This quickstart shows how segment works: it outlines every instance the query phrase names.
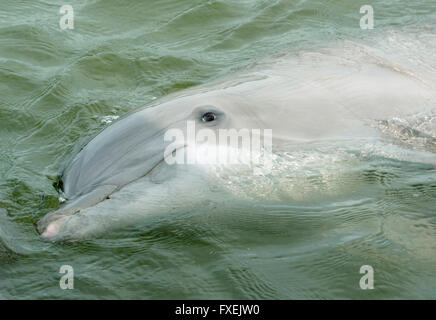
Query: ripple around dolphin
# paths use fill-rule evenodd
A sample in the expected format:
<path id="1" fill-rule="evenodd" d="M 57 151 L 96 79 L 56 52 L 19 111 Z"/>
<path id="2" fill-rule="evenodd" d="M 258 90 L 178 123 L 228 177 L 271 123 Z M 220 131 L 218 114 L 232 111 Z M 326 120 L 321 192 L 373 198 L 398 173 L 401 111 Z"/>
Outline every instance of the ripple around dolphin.
<path id="1" fill-rule="evenodd" d="M 431 275 L 425 265 L 433 265 L 432 254 L 435 227 L 430 199 L 436 196 L 433 184 L 435 173 L 427 170 L 420 179 L 415 175 L 417 168 L 398 167 L 388 174 L 382 172 L 392 167 L 387 166 L 370 173 L 372 177 L 368 179 L 368 172 L 363 175 L 369 189 L 376 187 L 386 189 L 386 194 L 378 194 L 377 199 L 355 197 L 354 202 L 348 198 L 340 200 L 335 197 L 324 200 L 316 205 L 306 203 L 287 205 L 258 205 L 251 203 L 228 203 L 214 208 L 206 204 L 172 219 L 165 219 L 150 226 L 138 226 L 81 243 L 58 246 L 58 259 L 68 262 L 64 254 L 82 257 L 76 263 L 79 275 L 76 284 L 87 287 L 98 286 L 99 295 L 116 298 L 138 297 L 133 293 L 138 286 L 132 279 L 141 278 L 141 298 L 186 297 L 257 298 L 340 298 L 361 297 L 360 289 L 356 287 L 359 277 L 357 272 L 363 261 L 374 266 L 377 271 L 377 287 L 381 289 L 371 297 L 381 295 L 392 298 L 411 297 L 420 298 L 430 294 L 432 289 L 417 279 L 416 266 L 412 269 L 407 266 L 417 259 L 423 264 L 419 270 L 420 277 L 430 279 Z M 417 220 L 416 215 L 406 211 L 408 199 L 413 195 L 408 188 L 415 189 L 422 201 L 421 214 L 427 211 L 429 216 Z M 43 287 L 40 297 L 54 297 L 45 283 L 38 281 L 33 285 L 23 284 L 30 291 Z M 416 185 L 415 181 L 409 181 L 405 175 L 421 181 L 426 177 L 434 177 L 427 184 Z M 96 291 L 87 289 L 80 292 L 80 296 L 92 298 Z M 343 280 L 345 274 L 356 274 L 354 284 Z M 407 293 L 418 285 L 422 287 L 421 294 Z M 35 257 L 30 260 L 35 262 L 41 254 L 34 251 Z M 114 272 L 121 273 L 116 280 L 111 279 Z M 379 176 L 387 176 L 391 179 L 389 184 Z M 283 248 L 279 252 L 269 249 L 275 247 Z M 399 278 L 389 275 L 392 270 Z M 189 282 L 180 279 L 181 273 Z"/>

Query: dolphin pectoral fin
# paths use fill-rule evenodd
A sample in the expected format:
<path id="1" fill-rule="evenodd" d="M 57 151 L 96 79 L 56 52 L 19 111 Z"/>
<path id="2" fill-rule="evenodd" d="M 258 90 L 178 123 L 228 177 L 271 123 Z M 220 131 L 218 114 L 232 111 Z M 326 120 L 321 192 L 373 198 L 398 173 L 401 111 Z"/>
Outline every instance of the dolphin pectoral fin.
<path id="1" fill-rule="evenodd" d="M 55 237 L 59 230 L 59 226 L 68 218 L 81 210 L 92 206 L 104 200 L 118 188 L 116 185 L 103 185 L 96 188 L 92 191 L 77 198 L 67 203 L 59 209 L 48 214 L 38 221 L 37 226 L 37 230 L 41 235 L 44 238 L 50 239 Z"/>

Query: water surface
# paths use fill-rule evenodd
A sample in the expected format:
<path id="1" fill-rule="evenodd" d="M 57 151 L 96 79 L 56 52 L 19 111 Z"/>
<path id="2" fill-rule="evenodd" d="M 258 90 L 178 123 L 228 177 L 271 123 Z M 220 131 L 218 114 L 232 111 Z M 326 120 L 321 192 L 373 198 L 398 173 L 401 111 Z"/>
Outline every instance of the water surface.
<path id="1" fill-rule="evenodd" d="M 80 143 L 106 126 L 115 118 L 165 95 L 230 74 L 263 58 L 345 40 L 371 43 L 372 36 L 388 35 L 403 28 L 424 29 L 431 35 L 436 23 L 436 4 L 434 0 L 413 1 L 389 0 L 374 2 L 375 30 L 359 29 L 360 7 L 368 1 L 285 1 L 202 1 L 169 0 L 151 1 L 80 0 L 72 2 L 75 13 L 75 30 L 61 30 L 59 9 L 66 1 L 29 1 L 2 1 L 0 8 L 0 298 L 10 299 L 131 298 L 230 298 L 301 299 L 348 298 L 357 299 L 436 298 L 436 172 L 433 167 L 379 158 L 359 159 L 353 168 L 335 177 L 327 176 L 324 171 L 312 172 L 296 187 L 304 196 L 282 204 L 256 203 L 251 206 L 232 204 L 218 208 L 200 207 L 190 214 L 163 220 L 152 226 L 133 227 L 90 240 L 72 243 L 48 243 L 40 240 L 33 224 L 60 204 L 60 195 L 53 186 L 55 176 Z M 75 269 L 75 290 L 59 289 L 59 268 L 66 263 Z M 375 271 L 375 290 L 362 290 L 359 286 L 361 265 L 371 265 Z"/>

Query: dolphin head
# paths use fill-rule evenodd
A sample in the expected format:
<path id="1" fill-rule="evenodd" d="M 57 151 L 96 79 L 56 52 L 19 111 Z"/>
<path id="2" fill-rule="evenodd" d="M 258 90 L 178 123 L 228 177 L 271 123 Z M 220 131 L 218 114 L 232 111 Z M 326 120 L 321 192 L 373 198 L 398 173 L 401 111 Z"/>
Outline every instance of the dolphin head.
<path id="1" fill-rule="evenodd" d="M 66 223 L 71 216 L 110 198 L 113 193 L 118 191 L 127 185 L 147 175 L 156 167 L 165 162 L 166 158 L 185 148 L 189 148 L 190 143 L 189 139 L 177 142 L 166 139 L 165 135 L 172 130 L 176 130 L 186 137 L 187 133 L 187 123 L 194 124 L 197 131 L 205 128 L 214 132 L 222 128 L 229 128 L 244 126 L 244 121 L 237 121 L 244 118 L 233 115 L 239 112 L 236 107 L 237 99 L 231 99 L 213 91 L 205 93 L 186 95 L 138 110 L 118 120 L 97 135 L 73 157 L 60 176 L 62 189 L 68 201 L 57 210 L 43 217 L 37 224 L 37 229 L 43 238 L 51 239 L 57 237 L 62 225 Z"/>
<path id="2" fill-rule="evenodd" d="M 62 176 L 63 191 L 69 200 L 90 192 L 101 185 L 112 185 L 118 188 L 145 175 L 164 159 L 167 153 L 171 153 L 177 149 L 185 146 L 175 145 L 174 150 L 167 148 L 171 148 L 170 141 L 164 141 L 165 133 L 171 130 L 178 130 L 186 135 L 186 125 L 188 121 L 195 123 L 196 128 L 206 127 L 214 130 L 228 125 L 228 115 L 223 109 L 216 105 L 197 105 L 185 98 L 180 103 L 167 103 L 135 112 L 123 118 L 104 130 L 94 138 L 78 153 L 64 170 Z M 190 101 L 194 105 L 187 105 Z"/>
<path id="3" fill-rule="evenodd" d="M 89 192 L 99 186 L 104 185 L 113 185 L 120 187 L 145 175 L 167 156 L 178 148 L 189 147 L 189 139 L 185 140 L 185 145 L 171 144 L 171 140 L 164 137 L 169 130 L 177 130 L 187 136 L 187 123 L 194 124 L 196 131 L 207 129 L 216 132 L 220 129 L 240 128 L 249 126 L 244 120 L 248 116 L 236 98 L 217 92 L 208 92 L 183 96 L 165 101 L 132 113 L 122 118 L 105 129 L 88 143 L 73 159 L 62 173 L 64 191 L 67 198 L 73 198 Z"/>

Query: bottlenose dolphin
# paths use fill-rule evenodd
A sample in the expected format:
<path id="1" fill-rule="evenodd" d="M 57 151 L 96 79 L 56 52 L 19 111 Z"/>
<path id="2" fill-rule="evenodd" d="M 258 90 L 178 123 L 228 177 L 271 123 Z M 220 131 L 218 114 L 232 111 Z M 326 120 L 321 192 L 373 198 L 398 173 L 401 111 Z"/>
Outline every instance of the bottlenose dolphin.
<path id="1" fill-rule="evenodd" d="M 274 197 L 275 184 L 267 176 L 271 173 L 259 174 L 255 183 L 249 181 L 252 171 L 237 166 L 168 164 L 165 158 L 190 147 L 189 143 L 178 145 L 168 150 L 171 142 L 164 139 L 165 133 L 174 128 L 186 133 L 186 121 L 194 122 L 197 128 L 222 129 L 249 129 L 272 130 L 272 149 L 293 151 L 306 148 L 311 144 L 329 146 L 350 145 L 356 147 L 381 143 L 395 145 L 401 150 L 411 149 L 403 135 L 409 129 L 409 136 L 423 135 L 427 140 L 416 153 L 400 152 L 404 160 L 436 164 L 434 145 L 435 140 L 436 72 L 434 57 L 426 55 L 427 65 L 420 57 L 415 64 L 411 63 L 407 53 L 398 54 L 398 49 L 386 54 L 367 46 L 347 43 L 339 47 L 282 56 L 258 63 L 236 75 L 195 88 L 188 89 L 161 99 L 118 120 L 94 137 L 72 160 L 64 169 L 61 176 L 63 195 L 69 200 L 57 210 L 43 217 L 36 226 L 43 239 L 78 239 L 95 235 L 109 229 L 120 228 L 147 217 L 170 213 L 185 207 L 203 206 L 212 200 L 225 202 L 230 196 L 239 196 L 251 199 Z M 276 161 L 273 156 L 273 175 L 284 176 L 283 171 L 296 169 Z M 427 119 L 430 130 L 412 128 L 407 125 L 423 117 Z M 262 185 L 261 179 L 269 182 Z"/>

